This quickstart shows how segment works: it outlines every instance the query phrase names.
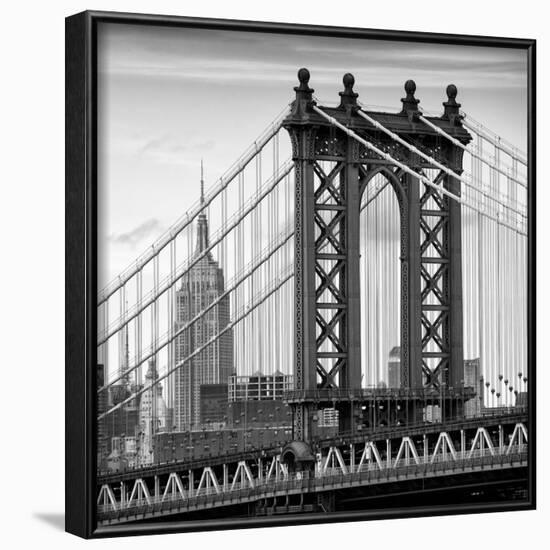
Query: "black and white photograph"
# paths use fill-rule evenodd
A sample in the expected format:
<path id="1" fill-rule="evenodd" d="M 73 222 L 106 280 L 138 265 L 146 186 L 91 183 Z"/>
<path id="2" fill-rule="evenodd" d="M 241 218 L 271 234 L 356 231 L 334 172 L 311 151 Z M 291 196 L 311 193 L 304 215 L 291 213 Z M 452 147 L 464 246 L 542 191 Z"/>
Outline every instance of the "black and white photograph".
<path id="1" fill-rule="evenodd" d="M 547 140 L 550 43 L 543 4 L 530 0 L 508 5 L 494 0 L 360 2 L 177 0 L 35 1 L 3 5 L 1 62 L 2 70 L 1 252 L 3 390 L 0 405 L 2 448 L 2 547 L 49 550 L 110 549 L 337 550 L 371 548 L 418 550 L 507 550 L 544 547 L 550 508 L 550 477 L 546 473 L 550 372 L 545 366 L 550 287 L 545 280 L 550 231 Z"/>
<path id="2" fill-rule="evenodd" d="M 95 516 L 100 529 L 176 523 L 191 526 L 296 523 L 350 517 L 389 517 L 396 512 L 513 509 L 532 503 L 529 403 L 532 383 L 528 358 L 528 250 L 531 200 L 528 143 L 529 62 L 526 46 L 472 45 L 433 41 L 261 31 L 101 20 L 96 23 L 97 343 L 94 379 Z"/>
<path id="3" fill-rule="evenodd" d="M 3 4 L 0 57 L 2 70 L 1 254 L 0 280 L 3 389 L 0 400 L 2 487 L 2 548 L 53 550 L 175 550 L 372 550 L 538 550 L 548 536 L 550 477 L 546 470 L 550 414 L 546 340 L 550 329 L 550 285 L 546 285 L 550 236 L 549 139 L 550 42 L 544 2 L 505 3 L 496 0 L 347 2 L 220 0 L 136 0 L 29 2 Z"/>

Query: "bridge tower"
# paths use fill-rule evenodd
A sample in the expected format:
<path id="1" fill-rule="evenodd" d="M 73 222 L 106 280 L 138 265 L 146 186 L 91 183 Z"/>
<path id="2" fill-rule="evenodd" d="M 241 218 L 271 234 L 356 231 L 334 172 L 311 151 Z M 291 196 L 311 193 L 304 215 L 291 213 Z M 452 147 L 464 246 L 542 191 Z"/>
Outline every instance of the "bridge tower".
<path id="1" fill-rule="evenodd" d="M 361 388 L 360 238 L 359 225 L 361 197 L 369 181 L 377 174 L 383 174 L 395 192 L 399 206 L 401 226 L 401 392 L 409 391 L 409 401 L 425 396 L 452 401 L 463 384 L 462 282 L 461 271 L 461 205 L 439 193 L 378 154 L 374 153 L 316 111 L 315 107 L 416 172 L 434 167 L 359 115 L 358 94 L 353 91 L 354 78 L 350 73 L 344 76 L 338 107 L 318 106 L 313 98 L 309 70 L 300 68 L 294 103 L 284 125 L 290 134 L 296 178 L 295 205 L 295 391 L 287 396 L 294 413 L 294 439 L 309 442 L 312 437 L 316 411 L 321 407 L 335 406 L 339 412 L 340 431 L 354 432 L 362 404 L 369 399 L 367 390 Z M 415 82 L 408 80 L 405 85 L 406 96 L 398 113 L 363 111 L 383 126 L 461 175 L 463 150 L 420 121 Z M 449 85 L 442 117 L 427 117 L 432 123 L 465 145 L 472 139 L 461 123 L 456 87 Z M 460 182 L 441 170 L 433 181 L 460 195 Z"/>

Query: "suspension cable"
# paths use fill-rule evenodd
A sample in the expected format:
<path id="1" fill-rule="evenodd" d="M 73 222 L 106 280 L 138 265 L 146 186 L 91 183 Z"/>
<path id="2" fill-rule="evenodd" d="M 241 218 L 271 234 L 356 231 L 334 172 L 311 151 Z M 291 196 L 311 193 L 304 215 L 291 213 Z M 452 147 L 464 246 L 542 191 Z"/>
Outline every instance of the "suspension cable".
<path id="1" fill-rule="evenodd" d="M 266 185 L 260 195 L 253 198 L 244 210 L 238 212 L 235 220 L 224 231 L 220 229 L 220 235 L 211 241 L 208 246 L 185 267 L 182 273 L 178 274 L 175 278 L 171 276 L 164 280 L 162 285 L 159 286 L 157 291 L 153 290 L 147 298 L 143 300 L 141 307 L 135 306 L 134 310 L 127 313 L 122 319 L 120 318 L 113 322 L 113 327 L 108 329 L 104 334 L 98 336 L 98 346 L 107 341 L 130 321 L 138 315 L 150 305 L 160 298 L 175 282 L 178 279 L 186 273 L 212 250 L 216 246 L 227 237 L 230 232 L 241 223 L 244 218 L 267 196 L 294 167 L 293 162 L 287 161 L 279 173 L 278 177 L 267 182 Z"/>
<path id="2" fill-rule="evenodd" d="M 274 293 L 286 283 L 286 282 L 294 276 L 293 265 L 287 267 L 286 273 L 282 274 L 279 280 L 275 281 L 273 288 L 270 288 L 265 291 L 265 295 L 259 297 L 255 303 L 247 306 L 243 306 L 236 318 L 227 324 L 220 332 L 213 336 L 206 342 L 184 358 L 173 367 L 168 369 L 164 374 L 160 375 L 149 384 L 136 391 L 128 397 L 108 410 L 97 416 L 98 421 L 135 399 L 145 392 L 150 390 L 157 385 L 168 376 L 175 372 L 216 341 L 224 334 L 235 327 L 238 323 L 244 319 L 253 311 L 262 304 Z"/>
<path id="3" fill-rule="evenodd" d="M 506 142 L 499 136 L 495 134 L 491 135 L 492 132 L 462 110 L 460 115 L 463 115 L 462 124 L 473 132 L 489 142 L 495 147 L 511 157 L 512 159 L 517 161 L 527 167 L 527 160 L 524 153 L 514 146 Z M 515 172 L 513 166 L 511 171 Z"/>
<path id="4" fill-rule="evenodd" d="M 135 370 L 142 364 L 157 354 L 162 349 L 168 345 L 184 332 L 189 329 L 232 292 L 236 290 L 243 282 L 249 278 L 254 277 L 258 270 L 279 250 L 293 237 L 294 232 L 289 225 L 281 234 L 277 242 L 260 253 L 258 258 L 240 272 L 236 274 L 233 281 L 229 284 L 227 289 L 213 301 L 195 315 L 185 324 L 178 328 L 175 332 L 169 331 L 156 341 L 153 341 L 151 350 L 142 356 L 140 349 L 137 361 L 131 368 L 128 366 L 127 374 Z M 98 389 L 98 393 L 107 389 L 122 379 L 123 375 L 119 375 Z M 167 339 L 164 343 L 159 343 L 163 339 Z"/>
<path id="5" fill-rule="evenodd" d="M 489 167 L 507 177 L 522 187 L 527 188 L 527 184 L 516 177 L 511 175 L 494 163 L 491 162 L 479 154 L 467 148 L 465 145 L 421 115 L 418 115 L 420 120 L 440 135 L 448 139 L 452 143 L 480 160 Z"/>
<path id="6" fill-rule="evenodd" d="M 218 181 L 218 185 L 204 197 L 204 202 L 197 204 L 181 218 L 127 268 L 101 290 L 98 294 L 98 305 L 104 302 L 140 271 L 156 256 L 201 213 L 245 168 L 265 146 L 280 130 L 283 122 L 291 109 L 287 106 L 267 128 L 263 133 L 245 152 L 241 157 Z"/>
<path id="7" fill-rule="evenodd" d="M 357 114 L 391 137 L 394 140 L 400 143 L 412 152 L 416 154 L 434 166 L 456 179 L 462 182 L 463 184 L 493 201 L 521 216 L 525 219 L 527 218 L 526 214 L 514 207 L 501 201 L 488 193 L 479 188 L 474 187 L 464 176 L 458 174 L 448 167 L 442 164 L 413 145 L 409 143 L 398 135 L 387 128 L 370 116 L 361 110 L 357 110 Z"/>
<path id="8" fill-rule="evenodd" d="M 441 193 L 453 199 L 459 203 L 477 212 L 481 212 L 485 216 L 523 235 L 527 235 L 524 231 L 493 215 L 488 212 L 483 212 L 478 208 L 457 195 L 449 191 L 441 184 L 436 184 L 424 176 L 416 172 L 407 166 L 364 139 L 347 127 L 314 105 L 311 108 L 332 124 L 357 141 L 389 162 L 397 166 L 407 173 L 417 178 L 425 184 L 437 190 Z"/>

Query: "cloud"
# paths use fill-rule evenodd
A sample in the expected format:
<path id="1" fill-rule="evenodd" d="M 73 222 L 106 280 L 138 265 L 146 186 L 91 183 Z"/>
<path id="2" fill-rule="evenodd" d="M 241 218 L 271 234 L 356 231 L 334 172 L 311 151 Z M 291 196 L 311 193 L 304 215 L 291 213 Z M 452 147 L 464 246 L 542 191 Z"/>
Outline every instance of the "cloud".
<path id="1" fill-rule="evenodd" d="M 369 59 L 364 60 L 356 59 L 351 63 L 347 57 L 347 64 L 343 67 L 341 58 L 334 59 L 335 66 L 330 66 L 325 58 L 322 65 L 314 60 L 306 63 L 312 74 L 311 85 L 319 85 L 339 83 L 345 70 L 351 70 L 355 75 L 359 84 L 369 88 L 377 88 L 397 85 L 401 85 L 406 75 L 423 81 L 425 86 L 442 86 L 442 81 L 448 80 L 450 73 L 461 86 L 494 88 L 495 81 L 499 81 L 499 89 L 506 87 L 517 88 L 525 86 L 525 64 L 518 62 L 498 62 L 487 59 L 413 58 L 408 61 L 402 58 L 394 60 L 390 57 L 382 62 L 373 62 Z M 214 85 L 222 85 L 236 87 L 256 85 L 272 87 L 276 83 L 284 84 L 288 86 L 296 81 L 296 63 L 281 64 L 269 60 L 255 61 L 245 58 L 214 61 L 210 59 L 181 60 L 168 64 L 164 61 L 151 60 L 138 63 L 122 60 L 104 68 L 104 74 L 119 78 L 164 81 L 170 80 L 182 82 L 201 83 L 205 86 Z"/>
<path id="2" fill-rule="evenodd" d="M 115 244 L 120 244 L 124 245 L 135 246 L 144 240 L 155 234 L 160 234 L 164 228 L 158 219 L 152 218 L 147 220 L 130 231 L 116 235 L 113 234 L 109 237 L 109 241 Z"/>
<path id="3" fill-rule="evenodd" d="M 164 164 L 189 165 L 196 166 L 196 153 L 206 152 L 213 149 L 215 145 L 214 141 L 209 139 L 192 141 L 184 145 L 178 140 L 169 135 L 163 135 L 163 136 L 146 141 L 137 152 L 138 155 L 144 155 L 159 163 Z"/>
<path id="4" fill-rule="evenodd" d="M 169 144 L 170 149 L 179 152 L 183 152 L 187 149 L 184 146 L 176 144 L 170 143 L 171 138 L 165 135 L 163 136 L 151 139 L 145 142 L 141 148 L 141 153 L 145 153 L 158 150 L 164 148 Z"/>
<path id="5" fill-rule="evenodd" d="M 161 29 L 126 26 L 123 33 L 118 27 L 106 27 L 102 36 L 99 69 L 103 74 L 126 79 L 155 79 L 160 81 L 173 80 L 191 83 L 199 82 L 207 86 L 213 83 L 236 86 L 262 85 L 272 86 L 276 83 L 295 83 L 297 68 L 304 64 L 311 70 L 313 87 L 338 81 L 346 70 L 354 71 L 365 87 L 385 87 L 404 80 L 403 75 L 423 79 L 426 86 L 440 86 L 442 78 L 447 79 L 450 74 L 463 86 L 494 88 L 496 80 L 501 87 L 519 88 L 525 85 L 527 59 L 524 51 L 481 47 L 425 44 L 405 42 L 338 38 L 260 33 L 246 33 L 231 31 Z"/>

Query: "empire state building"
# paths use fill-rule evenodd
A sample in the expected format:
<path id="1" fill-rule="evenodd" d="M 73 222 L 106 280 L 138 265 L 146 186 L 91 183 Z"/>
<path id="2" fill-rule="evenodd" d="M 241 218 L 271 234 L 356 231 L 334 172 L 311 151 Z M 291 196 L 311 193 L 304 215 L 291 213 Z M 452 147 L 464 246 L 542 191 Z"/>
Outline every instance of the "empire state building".
<path id="1" fill-rule="evenodd" d="M 200 387 L 204 384 L 226 383 L 233 370 L 233 334 L 231 328 L 178 368 L 175 373 L 174 416 L 175 430 L 182 431 L 192 429 L 200 424 Z M 181 285 L 176 292 L 176 330 L 182 327 L 216 301 L 224 292 L 224 273 L 208 249 L 209 243 L 208 221 L 205 213 L 201 212 L 198 217 L 197 236 L 194 258 L 200 257 L 197 263 L 182 277 Z M 180 363 L 196 350 L 203 346 L 223 330 L 230 321 L 230 302 L 228 294 L 222 298 L 175 340 L 175 357 L 176 365 Z M 204 185 L 201 162 L 201 203 L 204 203 Z"/>

